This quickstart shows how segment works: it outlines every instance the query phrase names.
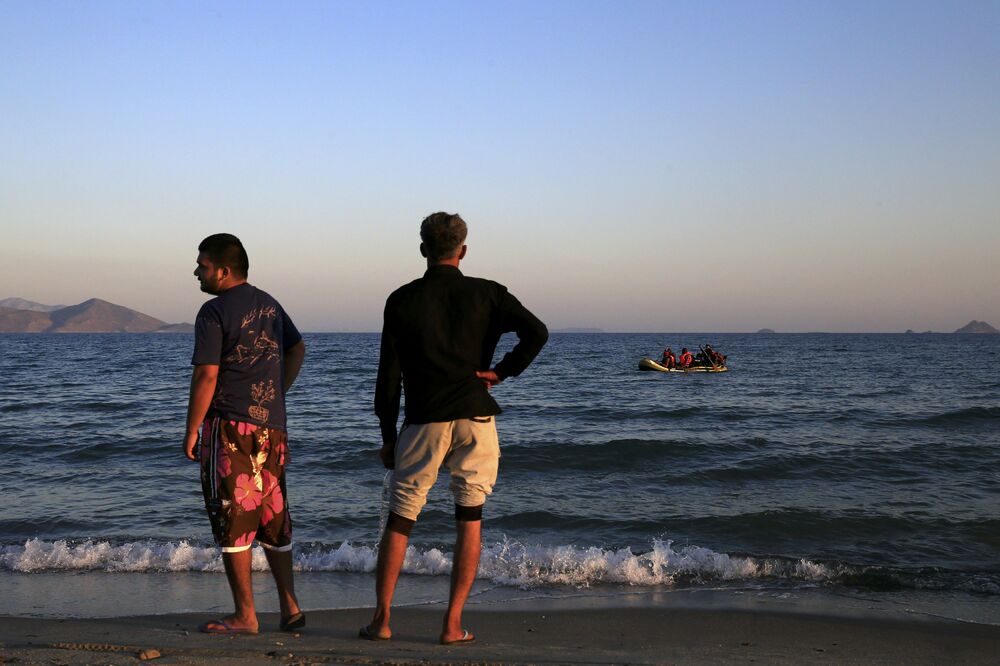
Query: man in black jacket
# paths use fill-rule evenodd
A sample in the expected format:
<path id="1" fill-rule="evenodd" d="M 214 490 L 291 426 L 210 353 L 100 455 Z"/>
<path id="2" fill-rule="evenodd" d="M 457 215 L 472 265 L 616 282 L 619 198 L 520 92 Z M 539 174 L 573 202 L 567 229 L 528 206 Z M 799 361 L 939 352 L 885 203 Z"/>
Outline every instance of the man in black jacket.
<path id="1" fill-rule="evenodd" d="M 517 376 L 530 364 L 548 339 L 547 328 L 498 282 L 464 276 L 457 267 L 466 254 L 467 225 L 459 216 L 441 212 L 429 216 L 421 223 L 421 254 L 428 260 L 425 276 L 395 290 L 386 301 L 375 401 L 383 442 L 380 457 L 386 468 L 393 469 L 389 519 L 381 541 L 376 578 L 377 605 L 372 622 L 360 631 L 361 637 L 376 641 L 391 638 L 390 607 L 412 528 L 442 465 L 449 468 L 456 507 L 457 537 L 454 552 L 449 603 L 440 638 L 442 645 L 469 642 L 475 638 L 461 625 L 462 610 L 476 576 L 480 558 L 482 509 L 497 477 L 499 447 L 494 417 L 501 411 L 488 390 L 508 377 Z M 519 342 L 498 364 L 490 366 L 497 342 L 504 332 L 516 332 Z M 396 431 L 402 388 L 406 393 L 404 427 Z"/>

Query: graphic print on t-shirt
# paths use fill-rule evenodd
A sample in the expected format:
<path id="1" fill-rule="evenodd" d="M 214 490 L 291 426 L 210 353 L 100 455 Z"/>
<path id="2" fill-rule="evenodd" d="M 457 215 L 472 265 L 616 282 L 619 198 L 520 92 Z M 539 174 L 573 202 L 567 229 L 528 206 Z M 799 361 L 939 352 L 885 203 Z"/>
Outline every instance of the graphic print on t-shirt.
<path id="1" fill-rule="evenodd" d="M 227 290 L 205 303 L 200 310 L 195 325 L 195 349 L 191 359 L 193 365 L 219 365 L 218 380 L 209 415 L 281 430 L 285 429 L 285 408 L 283 392 L 283 351 L 301 342 L 301 336 L 284 310 L 270 295 L 245 283 Z"/>
<path id="2" fill-rule="evenodd" d="M 269 410 L 264 405 L 269 402 L 273 401 L 276 396 L 273 380 L 268 380 L 266 387 L 263 381 L 251 386 L 251 399 L 256 404 L 249 406 L 248 411 L 251 417 L 262 422 L 266 422 L 269 414 Z"/>
<path id="3" fill-rule="evenodd" d="M 253 309 L 242 317 L 240 328 L 252 342 L 252 347 L 241 343 L 224 359 L 228 362 L 238 365 L 253 364 L 262 359 L 266 361 L 272 361 L 280 358 L 280 348 L 278 342 L 269 336 L 266 330 L 257 330 L 256 323 L 262 319 L 272 319 L 276 317 L 276 308 L 272 306 Z"/>

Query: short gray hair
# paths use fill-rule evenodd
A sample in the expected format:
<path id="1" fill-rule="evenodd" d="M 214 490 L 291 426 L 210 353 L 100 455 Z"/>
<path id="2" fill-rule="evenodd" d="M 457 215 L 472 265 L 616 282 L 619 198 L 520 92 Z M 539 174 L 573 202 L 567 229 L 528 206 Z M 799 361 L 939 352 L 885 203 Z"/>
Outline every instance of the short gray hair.
<path id="1" fill-rule="evenodd" d="M 435 261 L 454 257 L 465 242 L 467 235 L 467 226 L 463 219 L 457 214 L 451 214 L 444 212 L 437 212 L 426 217 L 421 224 L 420 235 L 428 258 Z"/>

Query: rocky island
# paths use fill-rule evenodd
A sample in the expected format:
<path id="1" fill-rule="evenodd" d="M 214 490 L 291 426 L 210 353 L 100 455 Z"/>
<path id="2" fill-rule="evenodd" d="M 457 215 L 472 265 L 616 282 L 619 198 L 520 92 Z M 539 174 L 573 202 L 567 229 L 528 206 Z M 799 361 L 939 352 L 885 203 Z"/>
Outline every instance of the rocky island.
<path id="1" fill-rule="evenodd" d="M 1000 334 L 1000 330 L 998 330 L 986 322 L 976 320 L 972 320 L 966 325 L 954 331 L 953 334 Z M 919 333 L 908 328 L 905 332 L 906 335 L 919 335 L 946 334 L 944 333 L 939 333 L 929 330 Z"/>
<path id="2" fill-rule="evenodd" d="M 958 329 L 953 333 L 960 334 L 1000 334 L 998 330 L 989 324 L 983 321 L 972 320 L 966 325 Z"/>

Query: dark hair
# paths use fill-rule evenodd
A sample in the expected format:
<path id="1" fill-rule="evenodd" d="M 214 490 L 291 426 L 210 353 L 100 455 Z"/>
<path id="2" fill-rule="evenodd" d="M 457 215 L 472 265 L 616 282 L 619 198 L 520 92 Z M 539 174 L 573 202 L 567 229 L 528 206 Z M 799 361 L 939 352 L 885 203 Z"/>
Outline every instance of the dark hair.
<path id="1" fill-rule="evenodd" d="M 236 277 L 246 279 L 249 268 L 249 262 L 247 254 L 239 238 L 231 234 L 225 233 L 219 233 L 207 237 L 198 246 L 199 252 L 205 253 L 213 264 L 217 267 L 228 267 Z"/>
<path id="2" fill-rule="evenodd" d="M 427 257 L 434 261 L 453 257 L 464 243 L 467 236 L 467 225 L 458 214 L 451 214 L 443 212 L 439 212 L 428 216 L 422 221 L 420 233 Z"/>

